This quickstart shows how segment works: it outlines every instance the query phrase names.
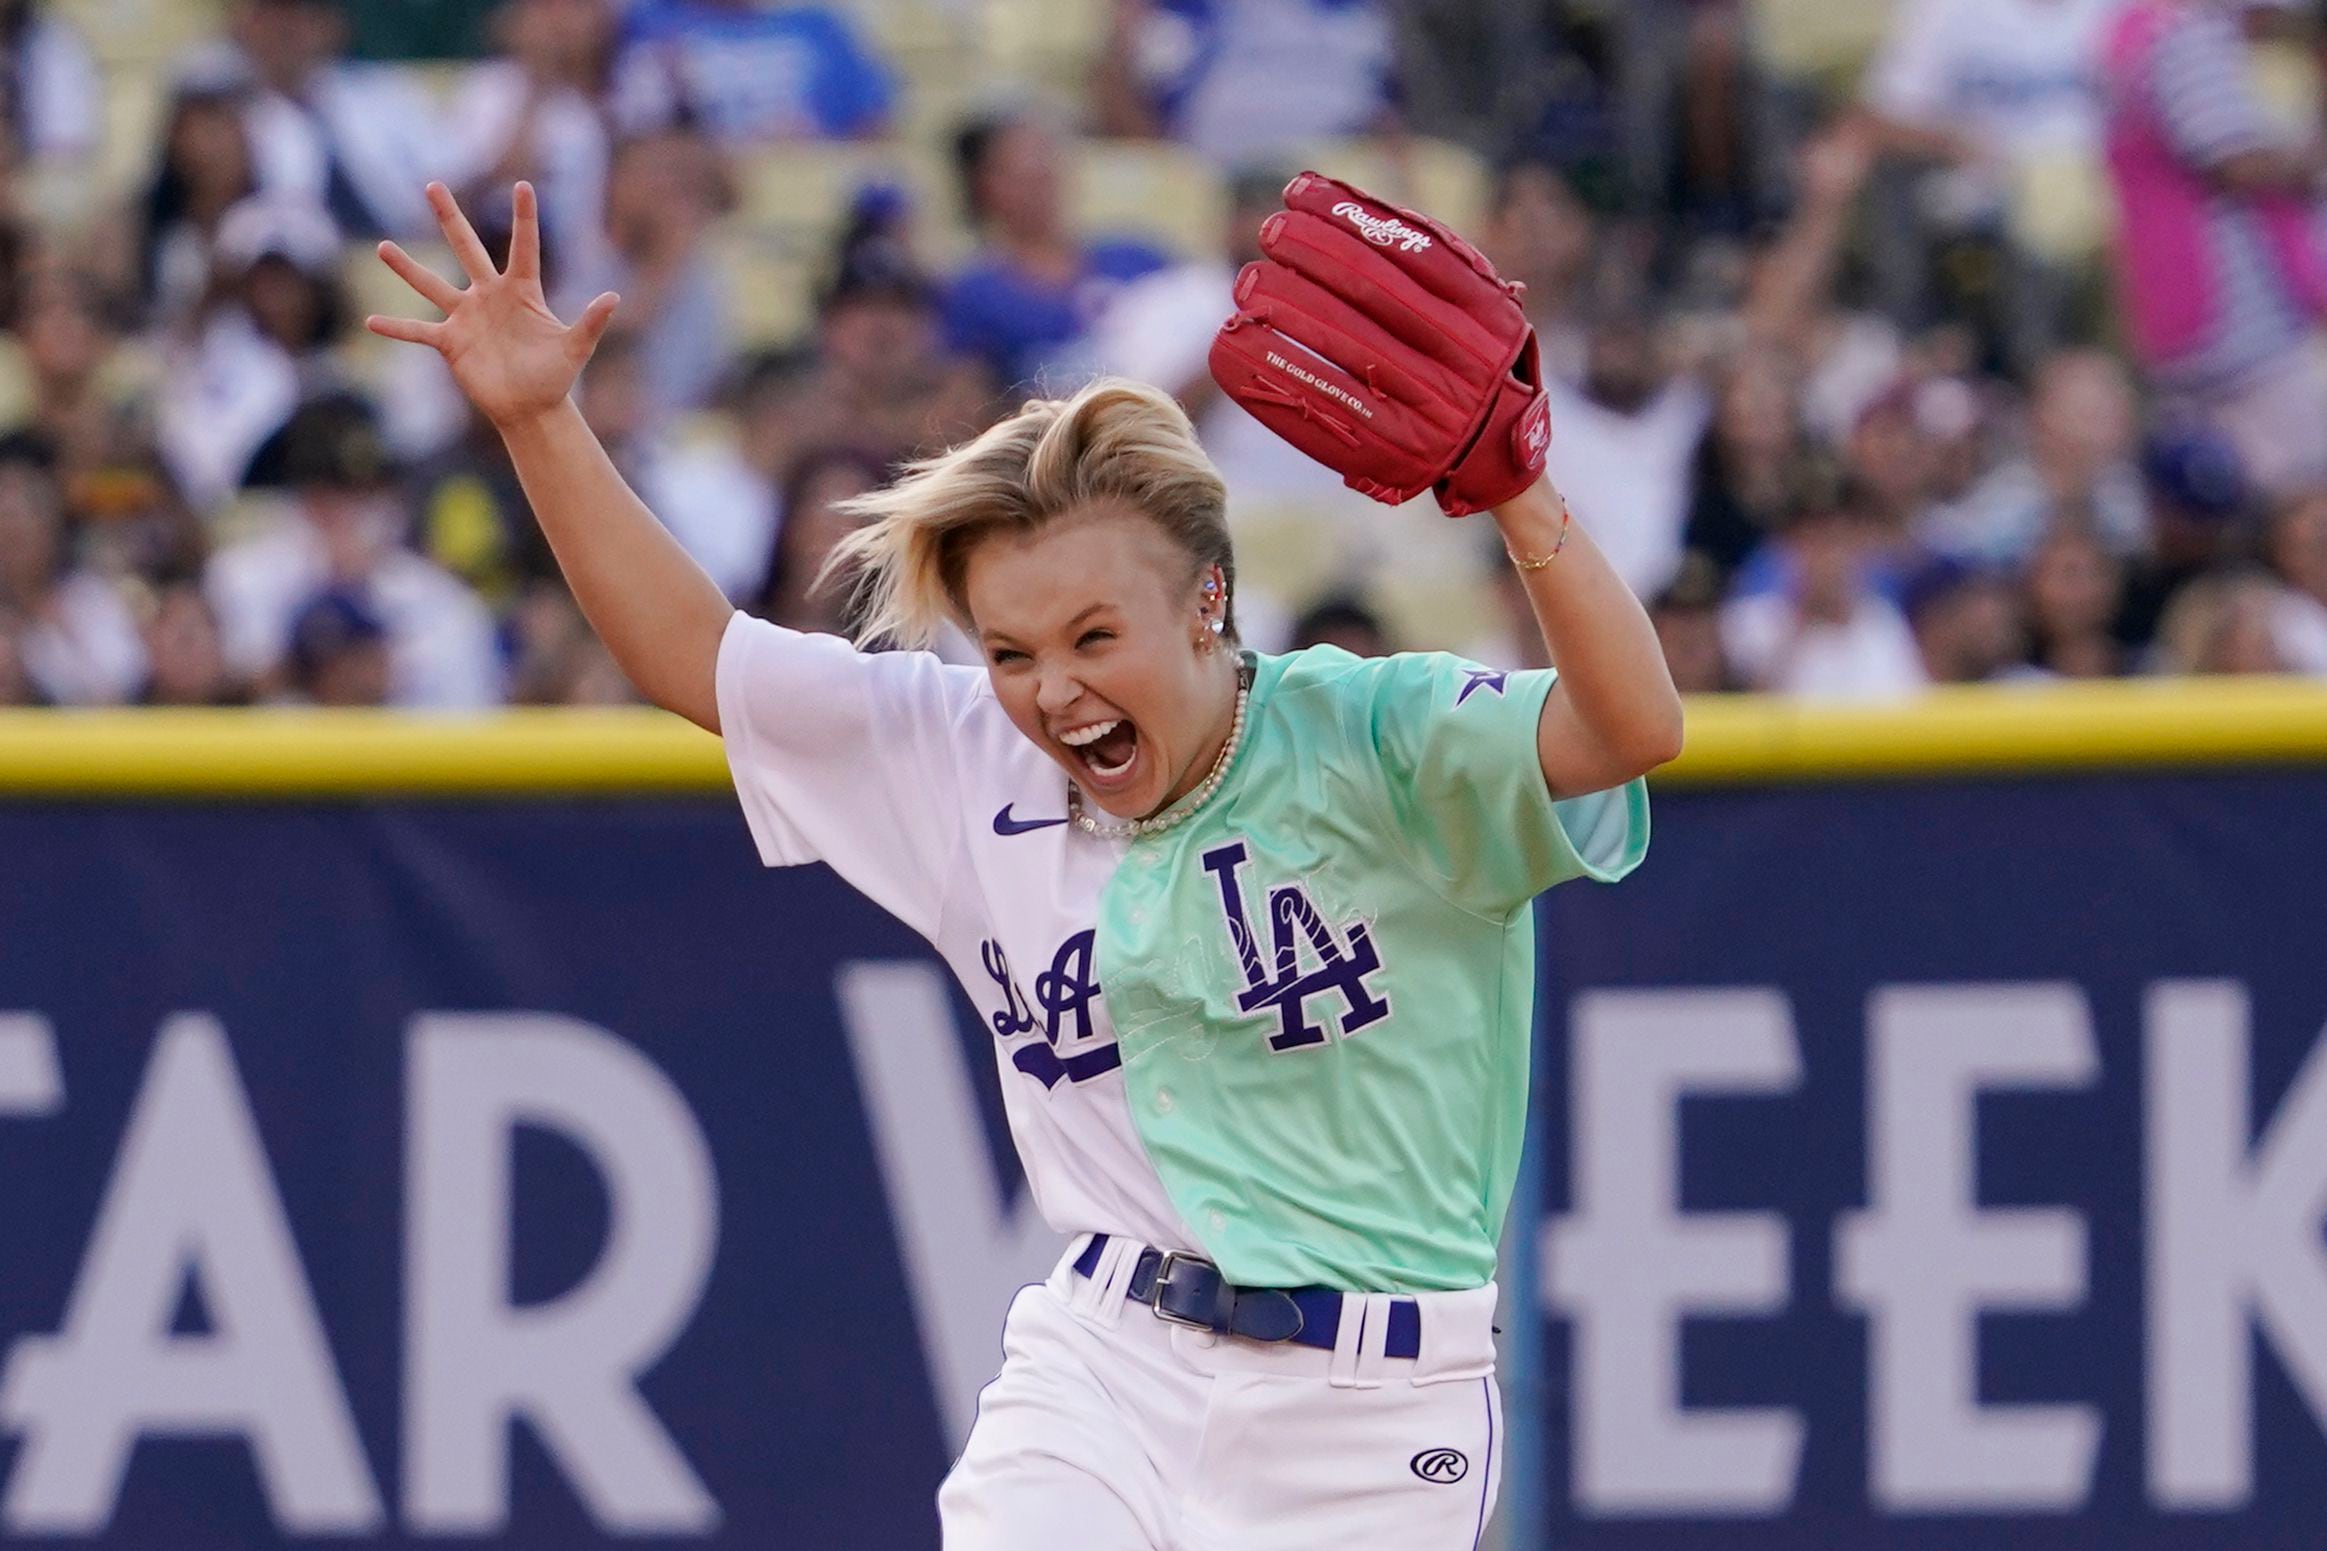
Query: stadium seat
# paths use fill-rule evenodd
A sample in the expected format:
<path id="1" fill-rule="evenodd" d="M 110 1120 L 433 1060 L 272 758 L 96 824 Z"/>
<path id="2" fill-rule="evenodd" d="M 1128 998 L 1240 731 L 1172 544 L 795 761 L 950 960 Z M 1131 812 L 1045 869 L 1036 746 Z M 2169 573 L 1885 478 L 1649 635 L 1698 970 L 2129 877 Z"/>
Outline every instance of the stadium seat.
<path id="1" fill-rule="evenodd" d="M 1486 214 L 1491 188 L 1490 171 L 1478 153 L 1456 143 L 1424 137 L 1409 137 L 1322 141 L 1298 149 L 1293 158 L 1303 166 L 1357 184 L 1380 197 L 1423 212 L 1459 231 L 1475 230 Z"/>
<path id="2" fill-rule="evenodd" d="M 2281 131 L 2294 141 L 2306 139 L 2321 119 L 2327 82 L 2323 82 L 2321 58 L 2294 43 L 2274 39 L 2255 46 L 2252 52 L 2253 78 L 2266 108 Z"/>
<path id="3" fill-rule="evenodd" d="M 78 27 L 100 62 L 109 67 L 126 64 L 170 65 L 197 42 L 218 35 L 225 27 L 227 8 L 222 0 L 51 0 L 51 10 Z"/>
<path id="4" fill-rule="evenodd" d="M 343 253 L 337 274 L 350 314 L 357 324 L 343 337 L 349 365 L 364 387 L 376 391 L 385 381 L 386 364 L 392 353 L 405 347 L 370 333 L 360 323 L 368 315 L 434 318 L 440 314 L 417 297 L 408 284 L 386 267 L 367 242 L 350 242 Z M 448 247 L 439 241 L 412 239 L 403 244 L 417 260 L 440 274 L 457 274 L 459 268 Z"/>
<path id="5" fill-rule="evenodd" d="M 1428 496 L 1394 509 L 1353 495 L 1341 502 L 1233 503 L 1230 514 L 1241 583 L 1296 615 L 1334 593 L 1355 593 L 1373 605 L 1400 645 L 1413 649 L 1466 650 L 1495 633 L 1500 621 L 1489 570 L 1478 563 L 1482 545 L 1492 541 L 1482 525 L 1446 521 Z"/>
<path id="6" fill-rule="evenodd" d="M 1848 94 L 1889 30 L 1895 6 L 1892 0 L 1859 0 L 1839 4 L 1832 0 L 1747 0 L 1748 35 L 1757 58 L 1776 78 L 1813 81 L 1839 94 Z"/>
<path id="7" fill-rule="evenodd" d="M 1403 650 L 1478 652 L 1482 642 L 1501 636 L 1503 623 L 1497 591 L 1488 578 L 1494 574 L 1475 567 L 1464 573 L 1434 572 L 1415 577 L 1402 568 L 1386 570 L 1365 594 L 1381 618 L 1391 638 Z"/>
<path id="8" fill-rule="evenodd" d="M 1080 143 L 1073 190 L 1072 220 L 1085 233 L 1144 237 L 1182 257 L 1204 257 L 1216 252 L 1227 211 L 1226 189 L 1216 168 L 1195 153 L 1173 143 L 1092 139 Z"/>
<path id="9" fill-rule="evenodd" d="M 738 197 L 737 216 L 755 225 L 772 229 L 823 228 L 836 220 L 854 188 L 870 177 L 896 175 L 896 152 L 884 145 L 804 143 L 774 146 L 740 152 L 733 161 Z"/>
<path id="10" fill-rule="evenodd" d="M 727 223 L 711 234 L 711 249 L 728 282 L 737 349 L 747 350 L 799 341 L 813 325 L 822 258 L 819 251 L 794 248 L 751 228 Z"/>
<path id="11" fill-rule="evenodd" d="M 2033 158 L 2018 166 L 2007 217 L 2015 243 L 2024 250 L 2057 263 L 2072 265 L 2093 259 L 2103 252 L 2115 228 L 2116 210 L 2105 170 L 2094 156 L 2068 153 Z"/>
<path id="12" fill-rule="evenodd" d="M 959 57 L 973 52 L 976 46 L 976 7 L 953 0 L 849 0 L 846 8 L 879 53 L 893 63 L 906 64 L 914 52 L 951 53 Z"/>
<path id="13" fill-rule="evenodd" d="M 904 186 L 926 225 L 941 229 L 951 224 L 954 200 L 943 162 L 935 153 L 900 140 L 880 143 L 793 143 L 747 152 L 734 160 L 739 200 L 734 217 L 743 225 L 821 251 L 845 217 L 854 192 L 870 183 L 886 181 Z"/>
<path id="14" fill-rule="evenodd" d="M 904 79 L 892 134 L 901 143 L 942 153 L 949 145 L 954 132 L 973 111 L 993 93 L 992 81 L 977 72 L 974 61 L 959 54 L 936 56 L 918 54 L 900 61 Z"/>
<path id="15" fill-rule="evenodd" d="M 426 311 L 409 285 L 392 271 L 363 243 L 349 243 L 342 255 L 337 276 L 350 312 L 359 319 L 368 315 L 436 316 Z M 419 261 L 440 273 L 448 273 L 446 266 L 455 264 L 449 250 L 440 243 L 413 239 L 402 244 Z"/>
<path id="16" fill-rule="evenodd" d="M 1295 614 L 1332 591 L 1359 585 L 1364 579 L 1340 533 L 1332 510 L 1316 505 L 1239 502 L 1232 498 L 1229 515 L 1236 552 L 1238 584 L 1267 594 Z"/>
<path id="17" fill-rule="evenodd" d="M 1003 0 L 983 6 L 980 42 L 984 65 L 992 75 L 1035 79 L 1080 100 L 1087 90 L 1091 64 L 1104 45 L 1109 5 L 1100 0 Z"/>
<path id="18" fill-rule="evenodd" d="M 119 65 L 108 70 L 101 142 L 92 199 L 131 197 L 152 176 L 169 107 L 169 90 L 165 67 L 151 64 Z"/>
<path id="19" fill-rule="evenodd" d="M 0 332 L 0 424 L 15 425 L 23 423 L 34 412 L 35 400 L 33 381 L 20 344 L 12 333 Z"/>
<path id="20" fill-rule="evenodd" d="M 107 68 L 97 148 L 86 160 L 36 166 L 17 175 L 16 204 L 39 225 L 60 229 L 77 229 L 135 203 L 152 172 L 167 107 L 167 89 L 161 68 L 150 63 L 124 63 Z"/>

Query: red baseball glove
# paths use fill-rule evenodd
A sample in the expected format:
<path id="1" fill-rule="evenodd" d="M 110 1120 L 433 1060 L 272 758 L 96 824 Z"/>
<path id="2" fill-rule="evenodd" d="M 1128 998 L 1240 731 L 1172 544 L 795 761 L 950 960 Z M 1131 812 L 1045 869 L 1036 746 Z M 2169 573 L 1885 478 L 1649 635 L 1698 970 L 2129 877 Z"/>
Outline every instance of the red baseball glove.
<path id="1" fill-rule="evenodd" d="M 1219 329 L 1208 357 L 1211 373 L 1224 392 L 1289 442 L 1342 475 L 1348 487 L 1395 505 L 1431 489 L 1449 516 L 1464 516 L 1515 498 L 1540 476 L 1550 432 L 1536 339 L 1519 303 L 1520 285 L 1502 280 L 1481 254 L 1441 224 L 1313 172 L 1304 172 L 1286 186 L 1285 205 L 1261 229 L 1264 260 L 1247 265 L 1235 282 L 1236 313 Z"/>

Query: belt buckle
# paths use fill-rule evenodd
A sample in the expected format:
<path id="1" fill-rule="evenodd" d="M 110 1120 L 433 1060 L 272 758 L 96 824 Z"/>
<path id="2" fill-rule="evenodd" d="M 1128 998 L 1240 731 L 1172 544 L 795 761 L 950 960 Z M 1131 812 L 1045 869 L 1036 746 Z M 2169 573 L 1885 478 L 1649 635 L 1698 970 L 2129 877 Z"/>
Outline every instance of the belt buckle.
<path id="1" fill-rule="evenodd" d="M 1220 1328 L 1213 1319 L 1196 1317 L 1165 1308 L 1163 1300 L 1174 1269 L 1180 1263 L 1202 1266 L 1218 1277 L 1219 1271 L 1217 1264 L 1197 1255 L 1175 1251 L 1164 1251 L 1159 1261 L 1147 1303 L 1157 1318 L 1170 1324 L 1214 1334 L 1220 1333 Z"/>

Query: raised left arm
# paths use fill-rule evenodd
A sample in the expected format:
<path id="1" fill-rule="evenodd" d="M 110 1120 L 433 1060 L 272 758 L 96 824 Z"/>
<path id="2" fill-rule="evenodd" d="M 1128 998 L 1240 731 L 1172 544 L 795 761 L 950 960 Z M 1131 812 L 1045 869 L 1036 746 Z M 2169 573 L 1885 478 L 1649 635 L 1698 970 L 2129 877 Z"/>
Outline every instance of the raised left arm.
<path id="1" fill-rule="evenodd" d="M 1552 431 L 1537 342 L 1514 283 L 1503 280 L 1483 254 L 1443 224 L 1315 172 L 1302 172 L 1287 185 L 1284 209 L 1266 219 L 1259 234 L 1263 258 L 1240 271 L 1233 290 L 1237 309 L 1214 336 L 1208 364 L 1221 391 L 1291 444 L 1339 473 L 1349 487 L 1392 506 L 1430 490 L 1449 517 L 1490 511 L 1518 557 L 1550 557 L 1568 514 L 1541 474 Z M 1539 721 L 1542 772 L 1554 797 L 1574 796 L 1619 786 L 1677 755 L 1681 740 L 1681 707 L 1650 620 L 1586 534 L 1570 529 L 1557 560 L 1521 573 L 1560 678 Z"/>
<path id="2" fill-rule="evenodd" d="M 1555 799 L 1616 787 L 1677 757 L 1683 742 L 1683 709 L 1649 616 L 1548 481 L 1541 478 L 1518 497 L 1493 509 L 1493 517 L 1515 562 L 1557 557 L 1519 573 L 1552 662 L 1559 674 L 1539 720 L 1538 753 L 1546 781 Z"/>

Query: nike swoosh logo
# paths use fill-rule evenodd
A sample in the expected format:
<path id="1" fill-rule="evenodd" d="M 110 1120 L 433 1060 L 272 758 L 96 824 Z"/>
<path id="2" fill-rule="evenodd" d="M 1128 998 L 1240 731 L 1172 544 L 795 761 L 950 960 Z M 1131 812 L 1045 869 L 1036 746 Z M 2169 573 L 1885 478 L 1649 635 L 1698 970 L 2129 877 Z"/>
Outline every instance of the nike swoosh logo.
<path id="1" fill-rule="evenodd" d="M 1012 816 L 1013 804 L 1007 804 L 994 817 L 993 825 L 996 835 L 1008 837 L 1064 824 L 1068 821 L 1063 817 L 1034 820 L 1020 820 Z"/>

